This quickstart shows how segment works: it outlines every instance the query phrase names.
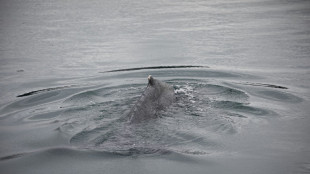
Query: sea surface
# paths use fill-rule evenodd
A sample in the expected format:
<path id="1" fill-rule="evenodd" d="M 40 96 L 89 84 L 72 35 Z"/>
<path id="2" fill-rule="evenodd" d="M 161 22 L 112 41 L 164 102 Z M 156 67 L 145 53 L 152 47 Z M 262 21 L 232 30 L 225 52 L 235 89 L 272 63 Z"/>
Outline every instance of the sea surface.
<path id="1" fill-rule="evenodd" d="M 157 0 L 94 0 L 90 1 L 76 0 L 56 0 L 52 1 L 30 0 L 0 0 L 0 174 L 44 174 L 63 173 L 82 174 L 86 173 L 97 174 L 141 173 L 212 174 L 299 174 L 310 173 L 310 1 L 306 0 Z M 146 88 L 148 75 L 172 85 L 175 91 L 176 100 L 170 107 L 159 112 L 156 119 L 151 119 L 137 123 L 127 123 L 126 116 Z"/>

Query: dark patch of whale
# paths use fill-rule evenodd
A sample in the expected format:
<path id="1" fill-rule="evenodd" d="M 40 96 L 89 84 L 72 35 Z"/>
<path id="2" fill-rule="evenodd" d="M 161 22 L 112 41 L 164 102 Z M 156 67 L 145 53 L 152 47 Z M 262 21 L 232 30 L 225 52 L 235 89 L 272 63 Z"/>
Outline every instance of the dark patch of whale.
<path id="1" fill-rule="evenodd" d="M 174 88 L 166 83 L 163 82 L 159 80 L 155 79 L 151 76 L 149 76 L 148 79 L 148 84 L 144 92 L 135 105 L 131 110 L 128 115 L 130 122 L 140 122 L 147 119 L 156 118 L 159 111 L 163 110 L 169 106 L 175 101 L 175 97 Z"/>

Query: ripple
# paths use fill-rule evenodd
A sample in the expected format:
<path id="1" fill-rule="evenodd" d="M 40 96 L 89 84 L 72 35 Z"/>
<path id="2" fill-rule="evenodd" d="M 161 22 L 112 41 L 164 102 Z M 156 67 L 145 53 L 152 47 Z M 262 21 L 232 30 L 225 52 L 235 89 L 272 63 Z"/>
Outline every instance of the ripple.
<path id="1" fill-rule="evenodd" d="M 70 143 L 75 146 L 113 152 L 120 152 L 124 154 L 156 153 L 164 149 L 185 153 L 194 152 L 206 153 L 212 149 L 222 146 L 206 134 L 233 134 L 238 133 L 238 124 L 235 123 L 236 119 L 247 119 L 254 115 L 267 115 L 269 111 L 248 105 L 249 96 L 242 90 L 225 86 L 220 84 L 216 84 L 200 79 L 175 78 L 166 81 L 174 86 L 177 100 L 168 110 L 160 112 L 159 118 L 138 124 L 129 124 L 125 118 L 127 113 L 144 90 L 145 84 L 123 85 L 104 87 L 85 91 L 76 94 L 66 99 L 63 103 L 68 110 L 64 112 L 68 119 L 64 121 L 58 130 L 71 134 Z M 96 103 L 87 105 L 89 98 Z M 81 103 L 86 105 L 75 104 L 76 102 Z"/>
<path id="2" fill-rule="evenodd" d="M 254 86 L 266 87 L 273 88 L 284 89 L 288 89 L 287 87 L 271 84 L 257 83 L 244 82 L 246 83 L 238 83 L 240 84 Z"/>
<path id="3" fill-rule="evenodd" d="M 27 154 L 25 153 L 17 153 L 19 154 L 7 155 L 9 156 L 0 157 L 0 161 L 11 160 L 12 159 L 19 158 Z"/>
<path id="4" fill-rule="evenodd" d="M 69 96 L 77 92 L 78 91 L 85 89 L 83 88 L 71 88 L 67 87 L 69 88 L 64 88 L 52 90 L 39 90 L 39 92 L 35 93 L 33 93 L 30 95 L 19 98 L 15 101 L 7 104 L 0 110 L 0 114 L 4 117 L 8 115 L 15 114 L 17 114 L 22 111 L 25 116 L 25 113 L 30 113 L 34 114 L 41 110 L 47 110 L 52 108 L 54 109 L 58 107 L 54 105 L 59 105 L 59 102 Z"/>
<path id="5" fill-rule="evenodd" d="M 60 115 L 63 111 L 55 111 L 53 112 L 49 112 L 35 115 L 30 117 L 29 119 L 31 120 L 35 120 L 48 119 L 54 118 Z"/>
<path id="6" fill-rule="evenodd" d="M 199 66 L 185 65 L 181 65 L 179 66 L 161 66 L 145 67 L 134 68 L 124 69 L 120 69 L 108 71 L 104 71 L 107 72 L 114 72 L 129 71 L 145 70 L 154 69 L 173 69 L 188 68 L 210 68 L 206 66 Z"/>
<path id="7" fill-rule="evenodd" d="M 274 116 L 277 112 L 263 106 L 257 106 L 249 100 L 254 96 L 271 101 L 294 102 L 302 100 L 287 92 L 279 91 L 284 89 L 267 85 L 250 85 L 246 88 L 228 83 L 225 79 L 245 78 L 252 77 L 251 75 L 206 69 L 181 69 L 185 67 L 150 67 L 146 68 L 135 68 L 131 70 L 124 69 L 111 72 L 99 77 L 85 79 L 86 83 L 93 82 L 83 87 L 68 86 L 49 88 L 30 92 L 20 95 L 19 99 L 1 109 L 1 113 L 15 116 L 10 118 L 13 123 L 15 118 L 28 123 L 57 125 L 55 130 L 69 137 L 69 143 L 74 147 L 118 154 L 128 156 L 155 154 L 164 154 L 172 152 L 197 155 L 214 153 L 225 150 L 223 144 L 218 140 L 221 136 L 237 134 L 242 130 L 244 125 L 253 120 L 258 120 Z M 148 73 L 174 86 L 176 97 L 176 102 L 171 107 L 158 113 L 158 118 L 131 125 L 126 116 L 146 87 Z M 274 88 L 266 91 L 265 87 Z M 177 68 L 172 71 L 166 69 Z"/>
<path id="8" fill-rule="evenodd" d="M 212 104 L 214 108 L 218 108 L 230 110 L 246 113 L 250 113 L 251 114 L 260 116 L 261 115 L 267 115 L 269 112 L 267 110 L 261 109 L 254 107 L 248 106 L 245 104 L 237 102 L 227 101 L 216 101 L 211 103 Z"/>
<path id="9" fill-rule="evenodd" d="M 260 96 L 261 97 L 265 98 L 269 100 L 285 102 L 296 103 L 296 102 L 298 103 L 303 101 L 303 99 L 301 99 L 301 98 L 291 94 L 283 92 L 278 91 L 274 91 L 268 90 L 270 91 L 264 90 L 263 91 L 259 91 L 257 92 Z"/>
<path id="10" fill-rule="evenodd" d="M 73 86 L 61 86 L 63 87 L 58 87 L 50 88 L 42 89 L 29 92 L 16 96 L 19 97 L 24 97 L 40 93 L 48 92 L 49 91 L 60 90 L 60 89 L 72 87 Z"/>

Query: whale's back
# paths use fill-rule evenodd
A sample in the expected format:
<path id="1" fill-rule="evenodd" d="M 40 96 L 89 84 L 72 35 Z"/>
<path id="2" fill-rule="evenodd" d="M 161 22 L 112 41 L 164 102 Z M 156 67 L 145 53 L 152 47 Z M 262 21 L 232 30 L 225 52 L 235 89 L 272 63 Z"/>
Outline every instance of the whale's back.
<path id="1" fill-rule="evenodd" d="M 152 118 L 156 118 L 157 116 L 158 111 L 165 109 L 173 103 L 175 99 L 175 95 L 173 87 L 166 83 L 159 80 L 155 79 L 151 76 L 149 76 L 148 79 L 148 85 L 139 99 L 135 105 L 131 110 L 128 115 L 130 122 L 140 122 L 144 120 Z"/>

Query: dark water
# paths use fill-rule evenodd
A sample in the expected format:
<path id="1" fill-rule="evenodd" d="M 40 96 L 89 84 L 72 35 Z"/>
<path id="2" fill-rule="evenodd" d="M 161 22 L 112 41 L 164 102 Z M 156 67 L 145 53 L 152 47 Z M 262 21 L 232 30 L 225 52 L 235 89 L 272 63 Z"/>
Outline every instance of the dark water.
<path id="1" fill-rule="evenodd" d="M 310 173 L 310 117 L 309 71 L 310 63 L 310 5 L 309 1 L 186 1 L 91 1 L 60 1 L 46 2 L 30 1 L 1 1 L 0 14 L 1 33 L 0 52 L 0 173 Z M 147 78 L 150 74 L 174 87 L 177 100 L 168 109 L 160 112 L 158 118 L 135 124 L 130 124 L 124 119 L 147 85 Z"/>

